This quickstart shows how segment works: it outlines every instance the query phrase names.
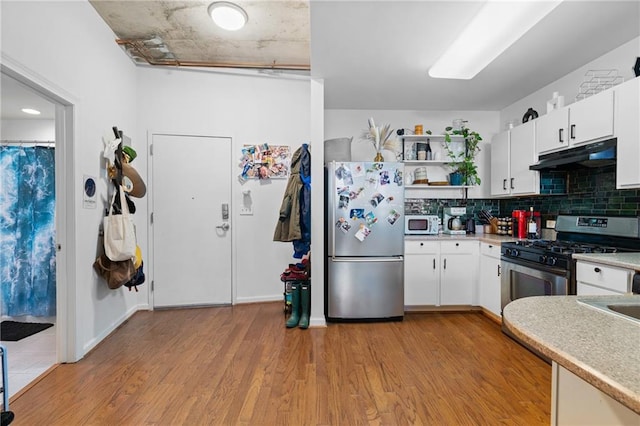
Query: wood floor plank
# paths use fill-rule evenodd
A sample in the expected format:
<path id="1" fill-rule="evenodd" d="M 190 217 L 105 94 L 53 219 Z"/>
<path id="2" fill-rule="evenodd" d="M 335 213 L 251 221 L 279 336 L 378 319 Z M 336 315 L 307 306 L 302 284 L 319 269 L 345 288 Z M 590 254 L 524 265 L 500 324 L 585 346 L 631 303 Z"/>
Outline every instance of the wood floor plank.
<path id="1" fill-rule="evenodd" d="M 329 324 L 326 329 L 285 329 L 281 303 L 263 303 L 228 307 L 167 310 L 137 313 L 78 363 L 59 366 L 38 383 L 11 402 L 15 425 L 228 425 L 450 425 L 527 425 L 548 424 L 550 417 L 550 366 L 504 335 L 496 323 L 478 313 L 411 313 L 401 322 Z"/>

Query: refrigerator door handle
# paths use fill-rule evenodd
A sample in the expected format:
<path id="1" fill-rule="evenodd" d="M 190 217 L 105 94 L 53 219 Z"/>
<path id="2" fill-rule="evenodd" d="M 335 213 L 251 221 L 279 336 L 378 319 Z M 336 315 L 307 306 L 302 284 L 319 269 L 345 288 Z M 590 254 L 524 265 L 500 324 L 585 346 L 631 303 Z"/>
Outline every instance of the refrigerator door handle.
<path id="1" fill-rule="evenodd" d="M 366 263 L 375 262 L 401 262 L 405 259 L 403 256 L 381 257 L 380 258 L 374 257 L 341 257 L 337 258 L 333 256 L 331 261 L 340 262 L 348 262 L 353 263 L 362 262 Z"/>
<path id="2" fill-rule="evenodd" d="M 336 221 L 335 216 L 335 212 L 336 206 L 332 203 L 330 203 L 331 209 L 332 210 L 331 215 L 331 221 L 329 225 L 332 230 L 332 246 L 331 248 L 332 260 L 336 261 L 336 246 L 335 235 L 336 237 L 335 230 L 336 226 L 335 225 Z M 336 192 L 335 165 L 336 164 L 335 160 L 331 162 L 332 165 L 330 169 L 330 174 L 329 179 L 332 183 L 331 194 L 331 198 L 336 196 Z M 334 203 L 336 199 L 334 197 Z"/>

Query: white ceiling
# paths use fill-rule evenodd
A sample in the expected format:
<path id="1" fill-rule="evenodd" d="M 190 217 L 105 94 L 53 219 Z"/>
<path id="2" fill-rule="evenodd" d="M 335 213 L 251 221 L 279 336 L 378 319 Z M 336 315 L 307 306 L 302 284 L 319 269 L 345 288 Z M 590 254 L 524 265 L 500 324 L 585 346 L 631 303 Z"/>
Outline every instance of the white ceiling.
<path id="1" fill-rule="evenodd" d="M 12 78 L 2 73 L 0 79 L 0 110 L 2 119 L 55 119 L 55 107 L 53 103 L 42 97 L 31 89 Z M 40 111 L 41 115 L 31 115 L 21 112 L 22 108 L 31 108 Z"/>
<path id="2" fill-rule="evenodd" d="M 483 2 L 474 1 L 311 1 L 311 72 L 314 77 L 325 78 L 325 108 L 432 110 L 499 110 L 640 35 L 640 1 L 575 1 L 567 0 L 471 80 L 433 79 L 426 74 L 429 68 L 480 8 Z M 629 58 L 629 69 L 633 66 L 635 58 Z"/>
<path id="3" fill-rule="evenodd" d="M 225 62 L 276 64 L 311 65 L 311 76 L 325 80 L 325 107 L 331 109 L 471 110 L 499 110 L 640 35 L 640 1 L 590 1 L 566 0 L 540 23 L 471 80 L 433 79 L 427 75 L 428 69 L 482 5 L 482 1 L 361 1 L 300 0 L 286 1 L 270 0 L 236 1 L 249 13 L 249 26 L 238 32 L 227 32 L 213 27 L 205 11 L 210 1 L 90 1 L 114 32 L 115 38 L 149 38 L 159 34 L 179 60 L 216 63 Z M 8 82 L 2 77 L 2 115 L 14 114 L 27 103 L 37 105 L 38 97 L 14 81 Z M 629 58 L 630 68 L 636 58 Z"/>

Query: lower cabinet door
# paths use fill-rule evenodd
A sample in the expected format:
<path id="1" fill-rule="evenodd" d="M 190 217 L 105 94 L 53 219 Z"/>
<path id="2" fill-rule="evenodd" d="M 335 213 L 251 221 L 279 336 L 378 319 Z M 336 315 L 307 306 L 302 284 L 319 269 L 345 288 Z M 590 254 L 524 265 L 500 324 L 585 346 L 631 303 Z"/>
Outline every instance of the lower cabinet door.
<path id="1" fill-rule="evenodd" d="M 476 270 L 475 263 L 477 260 L 474 255 L 460 254 L 442 254 L 441 259 L 440 300 L 441 305 L 473 305 L 473 284 Z"/>
<path id="2" fill-rule="evenodd" d="M 439 294 L 438 294 L 440 278 L 439 265 L 439 256 L 436 254 L 405 254 L 405 277 L 404 300 L 404 306 L 411 306 L 439 305 Z"/>
<path id="3" fill-rule="evenodd" d="M 480 262 L 480 281 L 478 286 L 479 290 L 479 304 L 493 313 L 499 316 L 501 315 L 501 291 L 500 287 L 501 283 L 500 274 L 500 259 L 492 256 L 482 255 Z"/>

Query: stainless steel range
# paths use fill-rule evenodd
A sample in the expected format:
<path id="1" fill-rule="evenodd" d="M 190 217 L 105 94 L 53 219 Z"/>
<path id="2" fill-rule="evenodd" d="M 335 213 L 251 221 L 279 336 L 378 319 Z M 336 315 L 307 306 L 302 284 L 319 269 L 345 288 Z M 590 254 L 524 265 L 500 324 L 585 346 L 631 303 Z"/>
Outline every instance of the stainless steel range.
<path id="1" fill-rule="evenodd" d="M 557 217 L 555 229 L 557 233 L 556 240 L 522 240 L 501 244 L 501 306 L 502 310 L 510 302 L 521 297 L 555 295 L 576 295 L 575 262 L 571 255 L 575 253 L 607 253 L 640 251 L 640 217 L 618 217 L 562 215 Z M 513 337 L 503 325 L 503 332 Z"/>

